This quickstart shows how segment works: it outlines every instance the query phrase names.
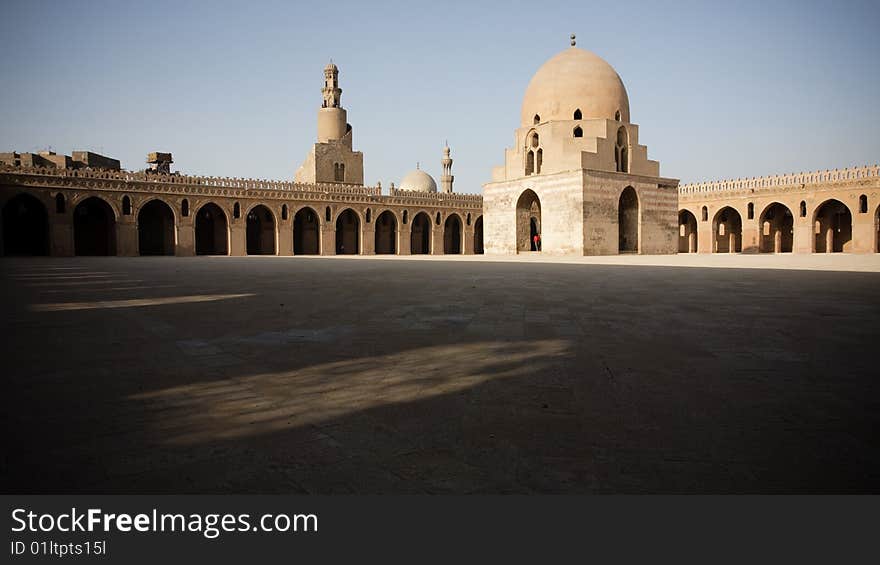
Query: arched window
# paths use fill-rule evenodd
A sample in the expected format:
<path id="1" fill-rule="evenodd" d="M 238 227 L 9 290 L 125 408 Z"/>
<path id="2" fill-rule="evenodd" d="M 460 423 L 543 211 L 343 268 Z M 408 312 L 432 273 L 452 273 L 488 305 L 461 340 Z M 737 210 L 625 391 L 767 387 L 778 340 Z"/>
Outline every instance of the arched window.
<path id="1" fill-rule="evenodd" d="M 868 207 L 867 196 L 863 194 L 859 198 L 859 212 L 862 213 L 867 213 L 868 209 Z"/>
<path id="2" fill-rule="evenodd" d="M 55 201 L 56 213 L 61 214 L 65 213 L 66 205 L 65 199 L 63 193 L 58 193 L 55 197 Z"/>
<path id="3" fill-rule="evenodd" d="M 615 154 L 616 172 L 628 172 L 628 133 L 625 127 L 619 127 L 617 135 L 617 140 L 615 148 Z"/>
<path id="4" fill-rule="evenodd" d="M 754 204 L 752 203 L 748 203 L 747 210 L 747 219 L 754 219 Z"/>
<path id="5" fill-rule="evenodd" d="M 540 116 L 537 114 L 536 113 L 533 119 L 533 123 L 536 125 L 540 123 Z"/>
<path id="6" fill-rule="evenodd" d="M 806 217 L 807 213 L 806 201 L 801 201 L 800 206 L 800 217 Z"/>
<path id="7" fill-rule="evenodd" d="M 471 215 L 469 212 L 466 217 L 466 225 L 470 226 L 471 224 Z"/>
<path id="8" fill-rule="evenodd" d="M 442 213 L 438 212 L 436 214 L 436 225 L 440 225 L 441 223 L 441 214 Z"/>
<path id="9" fill-rule="evenodd" d="M 543 151 L 540 147 L 536 152 L 535 167 L 535 171 L 538 175 L 541 171 L 543 156 Z"/>
<path id="10" fill-rule="evenodd" d="M 282 211 L 281 215 L 282 219 L 286 221 L 288 218 L 288 207 L 285 203 L 282 207 Z"/>
<path id="11" fill-rule="evenodd" d="M 583 136 L 583 132 L 582 127 L 578 126 L 574 128 L 573 133 L 573 137 L 578 138 L 584 137 Z"/>
<path id="12" fill-rule="evenodd" d="M 409 211 L 405 210 L 403 212 L 403 224 L 407 224 L 408 222 L 408 212 Z"/>
<path id="13" fill-rule="evenodd" d="M 701 217 L 701 221 L 708 221 L 708 210 L 706 206 L 702 206 Z"/>
<path id="14" fill-rule="evenodd" d="M 527 152 L 526 159 L 525 174 L 530 175 L 534 173 L 534 153 L 531 149 Z"/>
<path id="15" fill-rule="evenodd" d="M 188 199 L 183 199 L 181 203 L 181 214 L 184 218 L 189 216 L 189 204 Z"/>
<path id="16" fill-rule="evenodd" d="M 332 221 L 331 220 L 331 209 L 328 205 L 328 207 L 326 207 L 325 216 L 325 220 L 328 222 Z"/>
<path id="17" fill-rule="evenodd" d="M 574 120 L 581 120 L 582 118 L 582 114 L 580 109 L 576 109 L 574 112 L 573 117 Z"/>
<path id="18" fill-rule="evenodd" d="M 615 121 L 621 121 L 621 114 L 619 110 L 618 109 L 615 113 Z"/>
<path id="19" fill-rule="evenodd" d="M 366 216 L 365 214 L 366 219 L 366 223 L 370 223 L 371 221 L 371 209 L 368 208 L 366 211 Z"/>
<path id="20" fill-rule="evenodd" d="M 123 215 L 131 215 L 131 201 L 128 195 L 124 195 L 122 201 L 122 211 Z"/>
<path id="21" fill-rule="evenodd" d="M 233 212 L 233 217 L 237 219 L 240 218 L 241 214 L 240 209 L 240 204 L 237 202 L 234 203 Z"/>

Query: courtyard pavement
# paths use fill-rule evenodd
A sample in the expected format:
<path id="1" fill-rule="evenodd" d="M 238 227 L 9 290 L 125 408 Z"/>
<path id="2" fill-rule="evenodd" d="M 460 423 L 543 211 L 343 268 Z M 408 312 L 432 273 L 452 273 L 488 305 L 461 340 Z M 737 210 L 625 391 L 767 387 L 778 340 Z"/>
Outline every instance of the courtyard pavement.
<path id="1" fill-rule="evenodd" d="M 475 258 L 264 257 L 0 259 L 0 302 L 2 306 L 4 453 L 0 479 L 4 493 L 764 493 L 880 492 L 880 376 L 877 347 L 880 336 L 880 256 L 692 256 L 555 259 L 535 255 L 510 261 Z"/>

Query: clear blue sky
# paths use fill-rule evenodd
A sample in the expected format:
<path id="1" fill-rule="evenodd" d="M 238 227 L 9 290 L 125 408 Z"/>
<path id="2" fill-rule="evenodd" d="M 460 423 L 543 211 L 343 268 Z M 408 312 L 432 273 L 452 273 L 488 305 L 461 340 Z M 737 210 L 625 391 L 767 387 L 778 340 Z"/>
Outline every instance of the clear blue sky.
<path id="1" fill-rule="evenodd" d="M 661 174 L 690 181 L 870 164 L 880 162 L 880 2 L 856 2 L 555 2 L 551 1 L 443 2 L 190 2 L 153 0 L 132 2 L 7 2 L 0 19 L 0 151 L 91 149 L 122 160 L 125 169 L 142 169 L 147 151 L 172 151 L 177 169 L 187 173 L 290 179 L 314 141 L 323 67 L 331 57 L 339 65 L 344 104 L 354 129 L 354 147 L 364 152 L 367 184 L 396 182 L 418 162 L 437 178 L 444 139 L 452 145 L 457 192 L 479 192 L 512 141 L 526 84 L 541 64 L 568 45 L 568 34 L 577 33 L 579 46 L 598 53 L 615 67 L 628 89 L 632 115 L 651 158 L 661 161 Z"/>

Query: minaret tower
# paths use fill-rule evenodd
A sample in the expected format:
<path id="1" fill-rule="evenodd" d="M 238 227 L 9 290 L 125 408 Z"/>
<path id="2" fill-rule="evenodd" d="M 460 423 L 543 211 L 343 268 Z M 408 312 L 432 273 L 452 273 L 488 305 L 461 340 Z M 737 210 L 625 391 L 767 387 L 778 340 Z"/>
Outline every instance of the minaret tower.
<path id="1" fill-rule="evenodd" d="M 298 183 L 341 183 L 349 185 L 363 185 L 363 153 L 353 150 L 353 129 L 347 122 L 347 112 L 341 105 L 342 90 L 339 85 L 339 70 L 332 60 L 324 69 L 324 84 L 322 88 L 322 103 L 318 111 L 317 141 L 303 163 L 296 172 L 294 178 Z"/>
<path id="2" fill-rule="evenodd" d="M 325 82 L 322 90 L 323 102 L 318 114 L 318 143 L 324 143 L 341 139 L 346 135 L 347 111 L 341 107 L 341 98 L 342 90 L 339 86 L 337 66 L 331 61 L 324 69 Z"/>
<path id="3" fill-rule="evenodd" d="M 447 143 L 443 150 L 443 157 L 441 160 L 442 171 L 440 179 L 441 188 L 441 192 L 446 193 L 453 193 L 453 185 L 454 177 L 452 174 L 452 168 L 453 160 L 450 155 L 450 149 Z"/>

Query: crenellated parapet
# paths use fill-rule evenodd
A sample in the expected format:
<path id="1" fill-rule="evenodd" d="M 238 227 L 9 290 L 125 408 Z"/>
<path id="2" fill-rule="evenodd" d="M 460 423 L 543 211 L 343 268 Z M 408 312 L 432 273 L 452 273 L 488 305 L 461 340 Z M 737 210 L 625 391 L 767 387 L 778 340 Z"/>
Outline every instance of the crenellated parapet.
<path id="1" fill-rule="evenodd" d="M 5 177 L 11 184 L 63 188 L 81 188 L 97 190 L 131 190 L 169 193 L 190 192 L 216 195 L 243 196 L 252 195 L 285 197 L 276 193 L 282 192 L 294 197 L 325 199 L 321 195 L 370 197 L 381 195 L 381 188 L 337 183 L 300 183 L 288 181 L 231 177 L 200 176 L 176 174 L 159 174 L 143 172 L 73 169 L 60 169 L 37 167 L 0 166 L 0 176 Z"/>
<path id="2" fill-rule="evenodd" d="M 444 206 L 482 207 L 483 198 L 481 194 L 470 194 L 416 191 L 412 190 L 403 190 L 395 188 L 391 188 L 389 192 L 393 203 L 411 205 L 427 204 Z"/>
<path id="3" fill-rule="evenodd" d="M 795 173 L 784 175 L 732 179 L 684 184 L 679 187 L 679 193 L 683 198 L 692 195 L 706 195 L 712 193 L 727 193 L 743 191 L 753 192 L 763 190 L 771 190 L 776 191 L 787 188 L 803 188 L 809 185 L 846 183 L 866 179 L 875 179 L 880 177 L 880 165 Z"/>

